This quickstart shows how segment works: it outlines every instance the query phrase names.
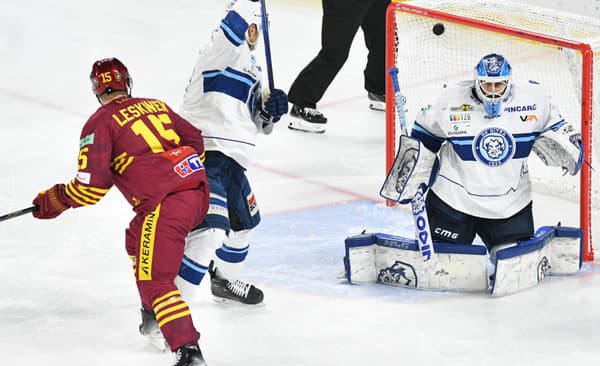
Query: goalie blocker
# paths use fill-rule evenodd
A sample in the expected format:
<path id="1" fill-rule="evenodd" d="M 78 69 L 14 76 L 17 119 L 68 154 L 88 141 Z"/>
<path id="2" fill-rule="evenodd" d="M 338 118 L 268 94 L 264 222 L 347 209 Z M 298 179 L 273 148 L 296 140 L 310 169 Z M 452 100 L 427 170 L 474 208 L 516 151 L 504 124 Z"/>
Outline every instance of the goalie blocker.
<path id="1" fill-rule="evenodd" d="M 403 287 L 423 289 L 463 291 L 489 291 L 487 268 L 488 258 L 486 247 L 481 245 L 434 243 L 435 251 L 439 254 L 434 266 L 426 265 L 421 258 L 416 240 L 380 233 L 368 233 L 350 237 L 345 240 L 345 252 L 344 263 L 346 279 L 353 284 L 382 283 Z M 499 296 L 511 294 L 535 286 L 543 281 L 546 275 L 567 275 L 577 273 L 581 267 L 582 231 L 577 228 L 555 226 L 539 228 L 533 239 L 496 251 L 494 281 L 491 288 L 492 295 Z"/>
<path id="2" fill-rule="evenodd" d="M 400 135 L 398 150 L 393 164 L 380 191 L 380 195 L 389 200 L 395 201 L 401 204 L 407 204 L 416 196 L 418 189 L 424 185 L 427 189 L 433 182 L 439 169 L 439 162 L 436 154 L 425 147 L 419 140 L 405 135 Z"/>

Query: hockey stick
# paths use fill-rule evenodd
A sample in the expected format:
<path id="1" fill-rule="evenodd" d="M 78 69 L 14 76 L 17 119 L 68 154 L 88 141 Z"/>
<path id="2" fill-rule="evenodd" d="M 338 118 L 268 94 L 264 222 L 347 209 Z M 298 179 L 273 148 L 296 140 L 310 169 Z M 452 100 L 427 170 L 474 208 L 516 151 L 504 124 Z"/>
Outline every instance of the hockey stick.
<path id="1" fill-rule="evenodd" d="M 413 217 L 415 222 L 416 232 L 416 238 L 422 258 L 424 262 L 435 261 L 435 253 L 431 237 L 431 234 L 426 211 L 424 189 L 423 185 L 421 185 L 411 202 Z M 398 73 L 399 71 L 397 67 L 392 67 L 389 71 L 391 78 L 394 93 L 395 103 L 395 118 L 399 119 L 401 130 L 401 134 L 408 136 L 408 132 L 406 124 L 406 119 L 404 109 L 403 100 L 398 79 Z"/>
<path id="2" fill-rule="evenodd" d="M 268 25 L 268 15 L 266 7 L 265 0 L 261 0 L 261 14 L 262 30 L 264 42 L 268 81 L 270 90 L 274 90 L 274 81 L 272 65 L 270 43 Z"/>
<path id="3" fill-rule="evenodd" d="M 35 206 L 27 207 L 27 208 L 16 211 L 0 216 L 0 222 L 4 221 L 21 216 L 25 214 L 30 213 L 38 209 L 38 206 L 34 205 Z"/>

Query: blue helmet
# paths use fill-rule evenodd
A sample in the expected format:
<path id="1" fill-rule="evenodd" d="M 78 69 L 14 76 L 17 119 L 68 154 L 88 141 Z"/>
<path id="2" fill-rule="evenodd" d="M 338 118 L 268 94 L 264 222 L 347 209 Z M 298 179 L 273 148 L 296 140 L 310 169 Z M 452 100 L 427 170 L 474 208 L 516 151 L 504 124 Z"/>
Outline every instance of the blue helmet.
<path id="1" fill-rule="evenodd" d="M 494 118 L 500 116 L 502 104 L 508 97 L 510 93 L 511 66 L 503 56 L 496 54 L 488 54 L 479 61 L 475 68 L 475 89 L 478 97 L 484 105 L 486 110 L 487 118 Z"/>

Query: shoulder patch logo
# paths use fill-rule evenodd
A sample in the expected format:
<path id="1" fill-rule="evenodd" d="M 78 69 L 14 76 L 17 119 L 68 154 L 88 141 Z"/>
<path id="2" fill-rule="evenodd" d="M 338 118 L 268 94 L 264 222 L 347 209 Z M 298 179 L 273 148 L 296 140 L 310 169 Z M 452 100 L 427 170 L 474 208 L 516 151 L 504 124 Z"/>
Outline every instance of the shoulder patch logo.
<path id="1" fill-rule="evenodd" d="M 76 175 L 76 180 L 84 184 L 89 185 L 91 181 L 91 174 L 88 172 L 83 172 L 79 171 Z"/>
<path id="2" fill-rule="evenodd" d="M 94 144 L 94 135 L 93 133 L 86 136 L 80 140 L 80 149 L 85 146 L 88 145 Z"/>
<path id="3" fill-rule="evenodd" d="M 258 206 L 254 193 L 251 192 L 246 198 L 247 200 L 250 216 L 253 216 L 257 214 L 258 210 Z"/>

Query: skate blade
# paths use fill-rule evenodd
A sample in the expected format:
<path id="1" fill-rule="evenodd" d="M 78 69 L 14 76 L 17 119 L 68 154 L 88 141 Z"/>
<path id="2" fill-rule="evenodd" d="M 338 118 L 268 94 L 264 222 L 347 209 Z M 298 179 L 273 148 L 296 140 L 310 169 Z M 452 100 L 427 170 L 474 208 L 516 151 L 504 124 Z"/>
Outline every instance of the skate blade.
<path id="1" fill-rule="evenodd" d="M 310 133 L 325 133 L 325 124 L 317 123 L 307 122 L 301 119 L 293 118 L 295 117 L 290 117 L 290 121 L 287 127 L 292 130 Z"/>
<path id="2" fill-rule="evenodd" d="M 147 343 L 153 348 L 163 353 L 166 353 L 169 348 L 168 347 L 165 340 L 162 337 L 158 338 L 159 337 L 154 338 L 154 337 L 145 336 L 146 340 Z"/>
<path id="3" fill-rule="evenodd" d="M 384 111 L 386 110 L 386 106 L 385 102 L 370 101 L 369 108 L 373 110 L 380 111 Z"/>
<path id="4" fill-rule="evenodd" d="M 265 305 L 264 301 L 261 302 L 256 304 L 252 304 L 244 303 L 240 301 L 230 299 L 216 296 L 213 295 L 213 301 L 216 303 L 225 304 L 228 306 L 241 306 L 260 307 Z"/>

